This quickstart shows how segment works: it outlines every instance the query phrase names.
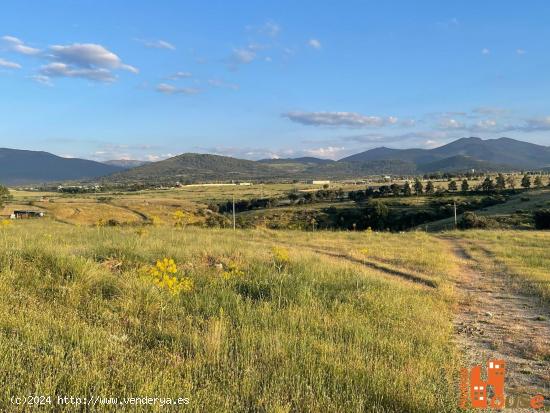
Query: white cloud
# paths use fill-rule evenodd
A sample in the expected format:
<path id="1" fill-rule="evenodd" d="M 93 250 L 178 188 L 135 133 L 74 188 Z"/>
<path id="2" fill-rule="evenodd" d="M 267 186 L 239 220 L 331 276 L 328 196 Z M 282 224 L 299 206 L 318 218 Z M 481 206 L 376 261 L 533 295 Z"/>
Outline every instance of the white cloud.
<path id="1" fill-rule="evenodd" d="M 179 88 L 170 84 L 162 83 L 157 86 L 156 90 L 161 93 L 170 95 L 175 94 L 193 95 L 197 94 L 201 92 L 200 89 L 194 88 L 182 87 L 184 88 Z"/>
<path id="2" fill-rule="evenodd" d="M 493 115 L 497 116 L 499 115 L 503 115 L 509 112 L 511 112 L 507 109 L 506 109 L 498 107 L 492 107 L 487 106 L 483 107 L 478 107 L 473 109 L 472 112 L 476 114 L 485 115 Z"/>
<path id="3" fill-rule="evenodd" d="M 445 118 L 440 121 L 439 126 L 440 128 L 445 129 L 460 129 L 464 128 L 465 125 L 460 121 L 456 119 L 452 118 Z"/>
<path id="4" fill-rule="evenodd" d="M 238 90 L 240 87 L 238 84 L 226 82 L 222 80 L 218 79 L 208 79 L 208 84 L 214 87 L 221 88 L 225 88 L 234 90 Z"/>
<path id="5" fill-rule="evenodd" d="M 172 75 L 168 77 L 173 80 L 179 79 L 188 78 L 189 78 L 193 76 L 191 72 L 179 71 L 175 73 Z"/>
<path id="6" fill-rule="evenodd" d="M 36 75 L 30 76 L 31 79 L 36 82 L 45 86 L 49 86 L 49 87 L 53 86 L 53 84 L 48 76 L 38 74 Z"/>
<path id="7" fill-rule="evenodd" d="M 238 49 L 234 49 L 232 55 L 232 59 L 236 62 L 242 64 L 246 64 L 250 63 L 255 60 L 256 56 L 256 55 L 255 51 L 254 51 L 249 48 L 242 48 Z"/>
<path id="8" fill-rule="evenodd" d="M 483 48 L 481 51 L 482 54 L 484 55 L 488 55 L 490 54 L 490 50 L 487 48 Z"/>
<path id="9" fill-rule="evenodd" d="M 168 154 L 150 154 L 146 156 L 146 159 L 149 161 L 153 162 L 162 160 L 170 158 L 175 156 L 177 155 L 170 153 L 166 153 Z"/>
<path id="10" fill-rule="evenodd" d="M 0 68 L 13 69 L 21 69 L 22 66 L 19 64 L 18 63 L 7 60 L 0 58 Z"/>
<path id="11" fill-rule="evenodd" d="M 112 70 L 125 70 L 135 74 L 139 72 L 137 68 L 123 63 L 119 56 L 98 44 L 80 44 L 78 43 L 69 45 L 56 45 L 48 47 L 48 52 L 44 54 L 44 57 L 53 62 L 40 67 L 40 75 L 44 77 L 59 77 L 82 78 L 98 82 L 112 82 L 117 79 Z"/>
<path id="12" fill-rule="evenodd" d="M 263 34 L 267 34 L 268 36 L 275 37 L 280 33 L 281 29 L 281 27 L 276 23 L 272 21 L 268 21 L 260 27 L 258 31 Z"/>
<path id="13" fill-rule="evenodd" d="M 542 131 L 550 131 L 550 116 L 545 117 L 526 119 L 524 124 L 516 128 L 527 132 Z"/>
<path id="14" fill-rule="evenodd" d="M 516 54 L 521 55 L 523 55 L 527 53 L 527 51 L 523 49 L 519 48 L 517 49 L 516 50 Z"/>
<path id="15" fill-rule="evenodd" d="M 40 53 L 40 50 L 26 45 L 23 41 L 13 36 L 6 36 L 1 37 L 2 43 L 4 43 L 8 49 L 14 52 L 26 55 L 36 55 Z"/>
<path id="16" fill-rule="evenodd" d="M 97 44 L 82 44 L 76 43 L 69 45 L 55 45 L 49 47 L 50 57 L 52 60 L 81 67 L 90 68 L 97 67 L 111 69 L 120 69 L 129 71 L 133 73 L 139 73 L 138 69 L 132 66 L 123 63 L 119 56 L 105 48 L 104 46 Z"/>
<path id="17" fill-rule="evenodd" d="M 164 40 L 139 40 L 144 46 L 148 48 L 161 49 L 172 50 L 176 50 L 176 47 L 172 44 Z"/>
<path id="18" fill-rule="evenodd" d="M 432 148 L 433 148 L 437 147 L 441 145 L 439 141 L 428 139 L 423 143 L 425 147 Z"/>
<path id="19" fill-rule="evenodd" d="M 315 49 L 320 50 L 322 47 L 321 42 L 317 39 L 311 39 L 307 42 L 308 46 L 309 46 Z"/>
<path id="20" fill-rule="evenodd" d="M 261 25 L 250 25 L 246 26 L 246 30 L 250 32 L 254 32 L 261 35 L 266 35 L 270 37 L 276 37 L 280 33 L 281 29 L 280 25 L 273 21 L 268 21 Z"/>
<path id="21" fill-rule="evenodd" d="M 353 112 L 289 112 L 282 115 L 294 122 L 300 123 L 305 125 L 326 126 L 360 127 L 381 127 L 390 125 L 394 125 L 398 122 L 397 118 L 392 116 L 388 117 L 372 116 L 368 116 Z"/>
<path id="22" fill-rule="evenodd" d="M 89 80 L 109 83 L 115 81 L 116 77 L 108 69 L 95 67 L 91 68 L 81 68 L 70 66 L 64 63 L 56 62 L 41 67 L 40 72 L 41 75 L 48 78 L 55 77 L 61 77 L 84 78 Z"/>
<path id="23" fill-rule="evenodd" d="M 341 155 L 347 149 L 344 147 L 339 147 L 327 146 L 329 147 L 324 147 L 309 149 L 305 149 L 303 152 L 308 155 L 316 157 L 335 159 L 338 159 Z"/>

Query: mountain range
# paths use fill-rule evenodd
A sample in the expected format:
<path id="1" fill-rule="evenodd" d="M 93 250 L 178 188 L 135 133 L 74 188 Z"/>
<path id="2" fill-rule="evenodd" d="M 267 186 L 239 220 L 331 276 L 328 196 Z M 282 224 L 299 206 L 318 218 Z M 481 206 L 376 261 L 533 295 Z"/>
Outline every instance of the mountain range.
<path id="1" fill-rule="evenodd" d="M 355 154 L 336 161 L 309 157 L 278 159 L 265 159 L 257 161 L 245 160 L 220 155 L 187 153 L 156 162 L 125 160 L 108 161 L 104 163 L 82 159 L 64 158 L 43 152 L 8 149 L 0 149 L 0 183 L 15 185 L 29 183 L 37 183 L 92 180 L 107 183 L 145 182 L 152 183 L 197 182 L 240 180 L 338 179 L 374 175 L 410 175 L 441 172 L 464 172 L 474 169 L 480 172 L 545 169 L 550 167 L 550 147 L 544 146 L 507 138 L 483 140 L 479 138 L 471 137 L 456 140 L 448 144 L 432 149 L 396 149 L 381 147 Z"/>

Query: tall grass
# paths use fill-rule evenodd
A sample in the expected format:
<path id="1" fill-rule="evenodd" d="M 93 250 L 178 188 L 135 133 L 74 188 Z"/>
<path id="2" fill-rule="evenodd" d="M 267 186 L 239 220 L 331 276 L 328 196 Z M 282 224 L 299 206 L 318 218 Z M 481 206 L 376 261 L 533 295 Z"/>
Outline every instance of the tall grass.
<path id="1" fill-rule="evenodd" d="M 491 253 L 495 259 L 506 267 L 506 271 L 515 277 L 521 283 L 520 287 L 537 295 L 547 303 L 550 303 L 550 256 L 548 252 L 550 248 L 550 232 L 546 231 L 465 231 L 456 235 L 470 240 L 475 253 L 476 246 L 481 246 Z M 478 254 L 479 259 L 488 261 L 488 258 Z"/>
<path id="2" fill-rule="evenodd" d="M 51 221 L 20 223 L 0 230 L 0 375 L 0 411 L 27 411 L 9 403 L 10 396 L 43 395 L 121 397 L 125 396 L 190 397 L 186 410 L 200 412 L 264 411 L 269 412 L 443 412 L 456 410 L 457 357 L 451 339 L 452 298 L 447 288 L 432 289 L 380 273 L 344 260 L 320 255 L 297 245 L 325 246 L 343 250 L 366 248 L 377 258 L 437 275 L 444 286 L 454 269 L 442 244 L 423 234 L 382 235 L 247 231 L 152 228 L 98 228 L 74 227 Z M 193 291 L 174 295 L 153 285 L 145 270 L 165 256 L 175 259 L 179 273 L 194 280 Z M 288 248 L 284 254 L 274 252 L 273 247 Z M 75 407 L 57 407 L 71 412 Z"/>

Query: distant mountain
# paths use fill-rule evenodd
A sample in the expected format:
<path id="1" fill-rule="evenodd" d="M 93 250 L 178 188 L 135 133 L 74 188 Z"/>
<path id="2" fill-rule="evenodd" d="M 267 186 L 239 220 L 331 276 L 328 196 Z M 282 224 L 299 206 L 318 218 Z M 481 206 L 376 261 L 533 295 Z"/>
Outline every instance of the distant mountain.
<path id="1" fill-rule="evenodd" d="M 395 149 L 383 147 L 379 147 L 363 152 L 349 156 L 339 160 L 345 162 L 361 163 L 373 161 L 388 160 L 396 160 L 416 163 L 414 164 L 431 162 L 439 159 L 439 155 L 431 154 L 430 150 L 422 149 Z"/>
<path id="2" fill-rule="evenodd" d="M 178 181 L 183 182 L 200 180 L 200 181 L 223 180 L 223 181 L 283 177 L 288 174 L 279 172 L 276 168 L 254 161 L 216 155 L 187 153 L 164 160 L 147 164 L 111 175 L 106 179 L 110 181 L 124 182 L 126 181 L 137 182 L 141 181 L 168 182 Z"/>
<path id="3" fill-rule="evenodd" d="M 94 179 L 100 177 L 103 183 L 117 183 L 140 182 L 157 183 L 229 181 L 264 181 L 306 179 L 340 179 L 362 177 L 370 175 L 411 175 L 441 172 L 462 172 L 474 169 L 479 172 L 550 168 L 550 148 L 507 138 L 483 140 L 479 138 L 463 138 L 434 149 L 407 149 L 377 148 L 346 157 L 337 161 L 308 157 L 252 161 L 216 155 L 187 153 L 164 160 L 139 165 L 143 161 L 110 161 L 103 163 L 79 159 L 62 158 L 48 153 L 7 149 L 0 149 L 0 183 L 15 184 Z"/>
<path id="4" fill-rule="evenodd" d="M 64 158 L 45 152 L 0 148 L 0 183 L 11 185 L 32 184 L 78 180 L 90 178 L 94 178 L 120 171 L 120 167 L 105 164 L 93 161 L 75 158 Z"/>
<path id="5" fill-rule="evenodd" d="M 123 159 L 119 160 L 112 160 L 101 162 L 107 165 L 116 166 L 126 169 L 128 169 L 144 165 L 150 163 L 150 161 L 134 160 L 130 160 Z"/>
<path id="6" fill-rule="evenodd" d="M 508 170 L 513 169 L 506 165 L 497 164 L 476 159 L 469 156 L 458 155 L 419 165 L 417 167 L 418 172 L 422 173 L 445 172 L 467 172 L 473 170 L 480 172 L 488 172 Z"/>
<path id="7" fill-rule="evenodd" d="M 424 171 L 432 162 L 443 161 L 439 164 L 433 164 L 443 167 L 446 159 L 462 156 L 469 157 L 468 163 L 474 160 L 487 163 L 487 168 L 497 165 L 509 169 L 535 169 L 550 166 L 550 148 L 543 146 L 507 138 L 492 139 L 484 140 L 474 137 L 462 138 L 440 147 L 432 149 L 392 149 L 383 147 L 373 149 L 344 158 L 339 161 L 348 162 L 365 162 L 373 160 L 399 160 L 413 162 L 418 165 L 424 165 Z M 463 164 L 468 159 L 464 158 L 455 158 L 452 162 Z M 478 167 L 484 164 L 477 163 Z"/>
<path id="8" fill-rule="evenodd" d="M 266 159 L 262 159 L 256 162 L 272 164 L 287 164 L 291 163 L 310 164 L 322 164 L 333 163 L 337 161 L 328 159 L 324 159 L 312 157 L 299 157 L 297 158 L 284 158 Z"/>

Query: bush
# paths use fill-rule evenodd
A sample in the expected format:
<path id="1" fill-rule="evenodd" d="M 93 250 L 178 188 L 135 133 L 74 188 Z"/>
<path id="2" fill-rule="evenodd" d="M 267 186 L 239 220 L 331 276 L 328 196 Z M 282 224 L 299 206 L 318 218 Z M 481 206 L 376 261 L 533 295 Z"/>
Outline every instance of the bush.
<path id="1" fill-rule="evenodd" d="M 540 209 L 542 210 L 538 210 L 533 213 L 535 225 L 536 230 L 537 229 L 550 229 L 550 209 Z"/>
<path id="2" fill-rule="evenodd" d="M 458 227 L 462 229 L 487 228 L 496 228 L 499 226 L 497 221 L 491 218 L 477 215 L 473 212 L 465 212 L 461 219 L 458 223 Z"/>

